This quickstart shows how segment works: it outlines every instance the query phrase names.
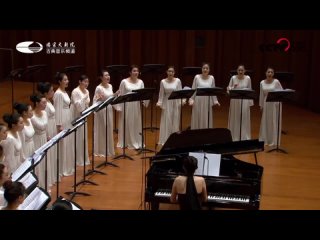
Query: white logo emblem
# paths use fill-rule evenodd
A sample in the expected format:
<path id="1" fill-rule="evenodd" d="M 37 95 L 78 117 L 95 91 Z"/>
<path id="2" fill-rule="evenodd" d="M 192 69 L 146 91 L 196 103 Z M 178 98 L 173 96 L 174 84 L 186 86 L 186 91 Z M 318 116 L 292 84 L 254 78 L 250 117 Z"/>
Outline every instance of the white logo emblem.
<path id="1" fill-rule="evenodd" d="M 42 44 L 38 43 L 40 42 L 29 41 L 25 41 L 25 42 L 18 43 L 16 46 L 16 50 L 23 53 L 31 54 L 40 52 L 43 48 Z"/>

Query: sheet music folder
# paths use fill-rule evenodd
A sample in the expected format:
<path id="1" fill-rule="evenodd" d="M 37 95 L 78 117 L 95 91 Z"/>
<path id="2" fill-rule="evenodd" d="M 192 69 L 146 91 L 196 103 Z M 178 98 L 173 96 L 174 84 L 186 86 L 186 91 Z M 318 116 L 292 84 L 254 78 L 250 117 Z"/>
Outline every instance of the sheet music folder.
<path id="1" fill-rule="evenodd" d="M 248 89 L 232 89 L 234 90 L 229 90 L 229 94 L 230 98 L 235 99 L 251 99 L 253 100 L 257 98 L 256 92 L 254 90 Z"/>
<path id="2" fill-rule="evenodd" d="M 172 91 L 172 92 L 169 97 L 168 99 L 170 100 L 174 99 L 178 99 L 191 98 L 195 91 L 195 89 L 181 89 L 183 90 Z"/>
<path id="3" fill-rule="evenodd" d="M 198 161 L 198 167 L 196 170 L 194 175 L 205 176 L 219 176 L 220 174 L 220 168 L 221 158 L 221 154 L 210 154 L 203 152 L 190 152 L 189 155 L 195 157 Z"/>
<path id="4" fill-rule="evenodd" d="M 20 210 L 44 210 L 50 201 L 51 199 L 50 195 L 43 189 L 39 187 L 36 187 L 25 199 L 24 201 L 19 207 Z"/>
<path id="5" fill-rule="evenodd" d="M 269 102 L 281 102 L 289 100 L 292 98 L 296 91 L 292 89 L 286 89 L 284 90 L 276 90 L 268 92 L 268 95 L 266 101 Z"/>
<path id="6" fill-rule="evenodd" d="M 199 96 L 214 96 L 225 95 L 225 94 L 222 88 L 218 87 L 213 87 L 209 88 L 197 88 L 196 91 L 196 95 Z"/>
<path id="7" fill-rule="evenodd" d="M 115 98 L 116 100 L 116 96 L 110 96 L 110 97 L 105 100 L 106 101 L 101 102 L 101 104 L 94 110 L 97 112 L 101 110 L 106 107 L 114 101 Z"/>

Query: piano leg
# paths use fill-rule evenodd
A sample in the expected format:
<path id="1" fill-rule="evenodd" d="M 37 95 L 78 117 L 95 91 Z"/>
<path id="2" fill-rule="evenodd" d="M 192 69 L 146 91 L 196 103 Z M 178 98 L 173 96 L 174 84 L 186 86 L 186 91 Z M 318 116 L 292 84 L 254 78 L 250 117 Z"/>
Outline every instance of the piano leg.
<path id="1" fill-rule="evenodd" d="M 255 160 L 256 165 L 258 165 L 256 153 L 255 154 L 254 152 Z"/>

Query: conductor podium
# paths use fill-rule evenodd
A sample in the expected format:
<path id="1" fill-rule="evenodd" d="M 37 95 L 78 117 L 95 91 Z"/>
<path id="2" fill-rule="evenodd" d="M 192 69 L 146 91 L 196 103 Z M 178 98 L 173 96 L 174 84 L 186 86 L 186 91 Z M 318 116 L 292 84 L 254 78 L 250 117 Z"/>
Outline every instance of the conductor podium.
<path id="1" fill-rule="evenodd" d="M 279 148 L 280 129 L 280 116 L 281 102 L 287 101 L 291 99 L 292 99 L 293 96 L 295 92 L 295 90 L 290 89 L 286 89 L 284 90 L 278 90 L 269 92 L 267 97 L 266 102 L 278 102 L 277 121 L 277 141 L 276 148 L 274 148 L 268 151 L 269 152 L 275 151 L 283 153 L 288 153 L 286 150 Z"/>
<path id="2" fill-rule="evenodd" d="M 181 90 L 173 91 L 170 95 L 168 99 L 169 100 L 181 99 L 180 100 L 181 105 L 180 108 L 180 131 L 182 131 L 182 103 L 183 99 L 186 99 L 191 98 L 195 91 L 194 89 L 185 89 Z"/>
<path id="3" fill-rule="evenodd" d="M 242 118 L 243 112 L 242 114 L 243 105 L 243 101 L 244 99 L 251 100 L 249 99 L 253 100 L 256 99 L 256 94 L 254 90 L 248 89 L 234 89 L 229 91 L 230 97 L 232 99 L 241 99 L 240 108 L 240 118 L 239 141 L 241 141 L 242 133 Z"/>
<path id="4" fill-rule="evenodd" d="M 208 128 L 210 128 L 210 122 L 209 124 L 210 118 L 210 107 L 211 109 L 210 102 L 211 102 L 210 99 L 211 96 L 217 96 L 224 95 L 223 89 L 218 87 L 213 87 L 211 88 L 197 88 L 196 92 L 196 96 L 207 96 L 208 98 Z"/>

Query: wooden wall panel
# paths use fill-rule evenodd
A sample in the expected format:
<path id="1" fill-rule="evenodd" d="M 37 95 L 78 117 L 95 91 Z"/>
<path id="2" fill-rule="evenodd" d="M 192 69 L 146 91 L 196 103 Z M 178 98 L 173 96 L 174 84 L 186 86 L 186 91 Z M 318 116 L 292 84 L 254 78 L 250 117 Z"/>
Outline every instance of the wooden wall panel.
<path id="1" fill-rule="evenodd" d="M 96 77 L 97 70 L 106 65 L 121 64 L 137 64 L 141 66 L 148 63 L 172 65 L 176 66 L 176 75 L 182 79 L 184 85 L 191 85 L 192 79 L 181 75 L 181 69 L 186 66 L 200 66 L 203 61 L 211 62 L 211 73 L 215 76 L 217 86 L 226 87 L 229 81 L 229 71 L 236 68 L 238 64 L 243 63 L 247 68 L 254 71 L 252 78 L 253 86 L 258 91 L 260 81 L 264 79 L 267 66 L 273 66 L 276 71 L 287 71 L 294 72 L 294 78 L 290 86 L 298 91 L 296 103 L 320 113 L 320 105 L 316 104 L 317 100 L 315 89 L 319 86 L 317 72 L 320 53 L 319 44 L 319 37 L 320 31 L 312 30 L 301 30 L 297 31 L 289 30 L 91 30 L 87 31 L 83 30 L 29 30 L 9 31 L 0 31 L 0 47 L 14 49 L 14 63 L 16 68 L 37 64 L 47 64 L 48 68 L 38 75 L 31 76 L 28 80 L 33 81 L 51 80 L 55 72 L 67 66 L 81 64 L 85 65 L 84 71 L 90 76 L 91 86 L 98 84 Z M 44 50 L 40 53 L 29 55 L 17 52 L 15 48 L 17 43 L 29 40 L 38 41 L 44 45 L 48 42 L 57 42 L 74 41 L 76 46 L 76 55 L 54 55 L 46 54 Z M 281 37 L 287 37 L 296 48 L 289 52 L 285 52 L 275 48 L 276 42 Z M 10 67 L 8 56 L 4 51 L 0 51 L 1 77 Z M 119 79 L 114 79 L 119 83 Z"/>

